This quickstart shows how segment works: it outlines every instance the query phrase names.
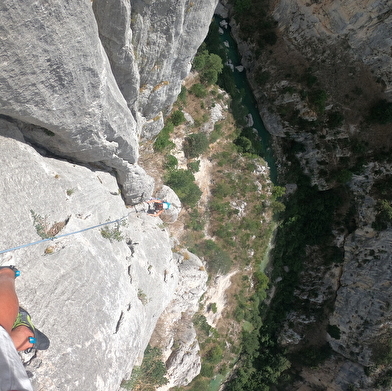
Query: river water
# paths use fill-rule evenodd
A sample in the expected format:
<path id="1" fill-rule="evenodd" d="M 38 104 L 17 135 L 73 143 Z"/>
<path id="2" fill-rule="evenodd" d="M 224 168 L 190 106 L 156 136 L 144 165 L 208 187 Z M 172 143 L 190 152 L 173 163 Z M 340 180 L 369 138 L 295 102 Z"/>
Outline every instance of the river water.
<path id="1" fill-rule="evenodd" d="M 237 45 L 230 32 L 231 28 L 227 24 L 227 28 L 221 27 L 219 31 L 223 30 L 223 34 L 220 34 L 220 38 L 221 42 L 225 48 L 227 56 L 234 68 L 233 74 L 233 78 L 236 86 L 239 91 L 243 90 L 245 92 L 243 100 L 243 104 L 252 116 L 254 123 L 252 127 L 256 129 L 262 141 L 263 147 L 263 152 L 262 156 L 266 161 L 270 168 L 270 177 L 273 183 L 276 183 L 277 177 L 277 171 L 272 149 L 271 146 L 271 135 L 266 129 L 260 115 L 255 97 L 246 75 L 246 70 L 239 71 L 236 67 L 241 65 L 241 56 L 237 49 Z M 223 19 L 218 16 L 214 16 L 214 21 L 218 26 Z"/>

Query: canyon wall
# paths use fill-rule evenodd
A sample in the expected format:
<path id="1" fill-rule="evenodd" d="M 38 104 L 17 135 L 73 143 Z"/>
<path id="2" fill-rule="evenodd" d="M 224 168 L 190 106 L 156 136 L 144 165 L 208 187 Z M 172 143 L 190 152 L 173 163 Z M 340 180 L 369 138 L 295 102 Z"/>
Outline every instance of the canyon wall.
<path id="1" fill-rule="evenodd" d="M 289 312 L 279 338 L 280 343 L 295 352 L 328 341 L 334 352 L 331 359 L 313 368 L 302 368 L 300 380 L 290 386 L 297 390 L 328 389 L 344 390 L 351 389 L 371 390 L 375 388 L 375 380 L 383 378 L 383 368 L 369 375 L 365 368 L 371 368 L 387 354 L 391 333 L 390 285 L 391 229 L 375 230 L 374 223 L 378 212 L 379 192 L 376 185 L 390 180 L 391 172 L 389 157 L 381 158 L 381 154 L 390 155 L 389 139 L 391 126 L 367 122 L 370 106 L 381 99 L 390 99 L 392 95 L 392 58 L 391 47 L 392 17 L 390 1 L 328 1 L 277 0 L 270 3 L 269 15 L 276 21 L 276 44 L 260 44 L 260 35 L 251 38 L 241 35 L 241 23 L 232 18 L 230 22 L 250 82 L 253 88 L 265 126 L 273 136 L 280 174 L 285 178 L 296 177 L 290 172 L 299 169 L 310 177 L 311 181 L 321 192 L 339 188 L 342 180 L 347 190 L 345 197 L 346 216 L 336 217 L 333 229 L 334 243 L 339 250 L 327 265 L 318 246 L 307 246 L 304 266 L 295 294 L 305 310 L 297 309 Z M 315 90 L 325 92 L 325 103 L 323 109 L 318 111 L 311 99 Z M 228 1 L 222 1 L 218 12 L 223 17 L 236 15 Z M 331 127 L 328 119 L 333 111 L 342 113 L 342 123 Z M 298 160 L 298 167 L 286 158 L 285 151 Z M 315 315 L 320 310 L 326 318 L 318 324 Z M 346 179 L 337 179 L 342 172 L 351 173 Z M 260 83 L 261 72 L 268 76 Z M 348 216 L 348 208 L 352 208 L 352 215 Z M 362 151 L 354 146 L 362 145 Z"/>
<path id="2" fill-rule="evenodd" d="M 391 2 L 387 0 L 360 0 L 338 1 L 331 0 L 313 1 L 298 0 L 294 1 L 286 0 L 281 0 L 277 2 L 272 16 L 278 21 L 280 30 L 291 43 L 302 51 L 310 55 L 314 54 L 315 48 L 321 49 L 332 44 L 338 44 L 352 53 L 354 57 L 362 62 L 371 69 L 375 78 L 379 78 L 385 87 L 385 92 L 392 97 L 392 69 L 391 65 L 392 29 L 392 17 Z"/>

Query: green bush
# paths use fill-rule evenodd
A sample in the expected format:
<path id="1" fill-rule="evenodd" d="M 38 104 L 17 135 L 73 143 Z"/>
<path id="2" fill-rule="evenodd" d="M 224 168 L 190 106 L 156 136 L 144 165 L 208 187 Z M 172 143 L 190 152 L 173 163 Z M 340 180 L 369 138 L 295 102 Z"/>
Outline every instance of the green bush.
<path id="1" fill-rule="evenodd" d="M 219 273 L 223 274 L 227 274 L 231 268 L 232 262 L 230 255 L 211 239 L 202 241 L 197 249 L 197 254 L 206 258 L 208 270 L 215 275 Z"/>
<path id="2" fill-rule="evenodd" d="M 232 100 L 230 106 L 232 113 L 237 125 L 240 127 L 245 127 L 247 123 L 246 118 L 247 113 L 248 115 L 248 111 L 244 106 L 242 102 L 242 97 L 240 94 L 236 94 Z"/>
<path id="3" fill-rule="evenodd" d="M 205 316 L 199 313 L 193 317 L 193 322 L 195 326 L 198 330 L 202 331 L 205 335 L 206 336 L 210 336 L 208 335 L 212 332 L 212 328 L 208 323 Z"/>
<path id="4" fill-rule="evenodd" d="M 278 214 L 284 211 L 285 209 L 285 205 L 281 202 L 275 200 L 271 202 L 271 207 L 273 211 L 274 214 Z"/>
<path id="5" fill-rule="evenodd" d="M 170 148 L 170 149 L 174 147 L 174 143 L 170 140 L 170 135 L 174 129 L 174 124 L 170 121 L 166 123 L 164 127 L 158 135 L 154 143 L 153 147 L 155 152 L 161 152 L 165 150 Z"/>
<path id="6" fill-rule="evenodd" d="M 251 9 L 252 5 L 252 1 L 250 0 L 235 0 L 235 8 L 234 6 L 235 11 L 241 14 L 245 14 L 246 13 Z"/>
<path id="7" fill-rule="evenodd" d="M 178 102 L 184 105 L 186 105 L 187 99 L 187 90 L 185 86 L 181 86 L 181 90 L 179 95 L 178 96 Z"/>
<path id="8" fill-rule="evenodd" d="M 222 72 L 223 66 L 221 57 L 218 55 L 213 53 L 209 53 L 208 50 L 202 49 L 206 46 L 203 46 L 199 51 L 193 61 L 193 68 L 199 72 L 200 76 L 200 80 L 207 85 L 214 84 L 218 81 L 218 75 Z"/>
<path id="9" fill-rule="evenodd" d="M 199 171 L 200 169 L 200 160 L 196 160 L 198 161 L 191 162 L 187 164 L 188 169 L 193 173 L 195 173 Z"/>
<path id="10" fill-rule="evenodd" d="M 170 170 L 176 169 L 178 165 L 178 160 L 175 156 L 171 155 L 168 155 L 166 156 L 165 169 Z"/>
<path id="11" fill-rule="evenodd" d="M 193 174 L 189 170 L 179 169 L 177 170 L 173 170 L 166 175 L 165 180 L 165 184 L 173 189 L 176 193 L 181 201 L 184 205 L 192 207 L 196 205 L 200 198 L 202 194 L 200 189 L 194 182 L 195 179 Z"/>
<path id="12" fill-rule="evenodd" d="M 214 374 L 214 367 L 211 365 L 203 363 L 201 367 L 200 374 L 201 376 L 209 378 L 212 378 Z"/>
<path id="13" fill-rule="evenodd" d="M 339 340 L 340 338 L 340 330 L 338 326 L 336 325 L 328 325 L 327 327 L 327 331 L 330 336 L 335 339 Z"/>
<path id="14" fill-rule="evenodd" d="M 349 170 L 345 169 L 342 169 L 341 171 L 337 173 L 336 178 L 336 179 L 338 182 L 343 184 L 349 182 L 352 178 L 353 173 Z"/>
<path id="15" fill-rule="evenodd" d="M 271 76 L 270 72 L 266 71 L 264 71 L 261 69 L 260 69 L 256 72 L 255 76 L 255 80 L 259 85 L 263 85 L 269 80 Z"/>
<path id="16" fill-rule="evenodd" d="M 271 46 L 275 45 L 275 42 L 276 44 L 278 38 L 276 33 L 274 32 L 276 31 L 269 31 L 262 35 L 262 37 L 263 41 L 267 44 Z"/>
<path id="17" fill-rule="evenodd" d="M 212 190 L 213 195 L 219 199 L 222 199 L 232 194 L 233 193 L 233 189 L 231 185 L 226 181 L 222 181 L 218 183 L 217 183 Z"/>
<path id="18" fill-rule="evenodd" d="M 155 391 L 157 387 L 165 385 L 168 381 L 166 377 L 166 368 L 162 360 L 162 353 L 160 349 L 156 347 L 153 349 L 149 344 L 144 352 L 144 356 L 142 364 L 140 368 L 135 368 L 133 372 L 130 380 L 125 380 L 121 383 L 121 387 L 129 390 L 134 389 L 141 391 Z"/>
<path id="19" fill-rule="evenodd" d="M 219 345 L 216 345 L 213 347 L 207 352 L 206 357 L 206 361 L 211 364 L 215 365 L 219 363 L 222 359 L 223 355 L 223 352 Z"/>
<path id="20" fill-rule="evenodd" d="M 195 231 L 201 231 L 204 229 L 205 221 L 203 217 L 200 214 L 196 208 L 189 213 L 190 220 L 189 218 L 187 225 L 186 226 L 187 229 L 191 229 Z"/>
<path id="21" fill-rule="evenodd" d="M 328 343 L 320 347 L 316 346 L 311 346 L 303 348 L 301 351 L 295 353 L 295 360 L 305 366 L 312 368 L 316 368 L 327 359 L 332 355 L 332 349 Z"/>
<path id="22" fill-rule="evenodd" d="M 252 145 L 251 141 L 248 138 L 241 136 L 234 141 L 234 143 L 237 147 L 238 152 L 241 153 L 251 153 L 252 151 Z"/>
<path id="23" fill-rule="evenodd" d="M 209 143 L 211 144 L 215 142 L 220 138 L 221 138 L 222 134 L 222 124 L 216 124 L 214 125 L 214 129 L 210 134 L 209 139 Z"/>
<path id="24" fill-rule="evenodd" d="M 328 124 L 329 128 L 333 129 L 342 125 L 344 120 L 344 117 L 342 113 L 337 111 L 333 111 L 333 112 L 328 113 Z"/>
<path id="25" fill-rule="evenodd" d="M 195 158 L 202 154 L 203 153 L 208 149 L 209 143 L 208 139 L 205 133 L 193 133 L 185 138 L 184 145 L 183 150 L 184 148 L 184 153 L 187 158 Z"/>
<path id="26" fill-rule="evenodd" d="M 388 228 L 388 225 L 390 225 L 392 221 L 392 207 L 390 203 L 386 200 L 384 198 L 383 200 L 379 200 L 377 203 L 377 208 L 376 206 L 377 212 L 375 221 L 372 225 L 372 226 L 375 230 L 380 231 L 384 230 Z"/>
<path id="27" fill-rule="evenodd" d="M 308 87 L 310 88 L 315 84 L 317 83 L 318 79 L 317 77 L 313 75 L 311 66 L 306 70 L 305 74 L 304 79 L 305 77 L 305 81 Z"/>
<path id="28" fill-rule="evenodd" d="M 323 113 L 325 110 L 325 106 L 327 98 L 327 92 L 323 90 L 319 89 L 314 91 L 309 95 L 309 97 L 310 101 L 318 113 Z"/>
<path id="29" fill-rule="evenodd" d="M 184 113 L 180 110 L 175 110 L 171 116 L 171 120 L 174 126 L 177 126 L 185 122 L 185 118 Z"/>
<path id="30" fill-rule="evenodd" d="M 198 98 L 205 98 L 207 95 L 207 90 L 202 84 L 198 83 L 196 83 L 191 87 L 189 91 Z"/>

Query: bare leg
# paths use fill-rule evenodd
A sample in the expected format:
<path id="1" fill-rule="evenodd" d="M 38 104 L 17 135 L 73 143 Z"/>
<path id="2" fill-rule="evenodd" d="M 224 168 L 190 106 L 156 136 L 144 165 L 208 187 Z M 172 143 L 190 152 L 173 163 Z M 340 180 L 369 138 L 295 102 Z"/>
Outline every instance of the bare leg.
<path id="1" fill-rule="evenodd" d="M 15 321 L 19 310 L 19 304 L 15 289 L 15 273 L 12 269 L 4 268 L 0 270 L 0 325 L 6 330 L 13 340 L 15 346 L 18 351 L 25 350 L 32 346 L 28 338 L 34 336 L 33 332 L 26 326 L 20 326 L 12 330 Z"/>
<path id="2" fill-rule="evenodd" d="M 0 325 L 10 334 L 14 323 L 18 314 L 19 308 L 19 304 L 15 289 L 15 273 L 12 269 L 5 268 L 0 270 Z"/>

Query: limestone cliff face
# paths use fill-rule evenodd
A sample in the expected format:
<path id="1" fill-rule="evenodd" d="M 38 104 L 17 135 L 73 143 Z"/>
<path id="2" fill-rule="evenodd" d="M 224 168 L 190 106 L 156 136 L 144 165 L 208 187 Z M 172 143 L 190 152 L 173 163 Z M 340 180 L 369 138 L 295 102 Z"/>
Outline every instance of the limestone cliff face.
<path id="1" fill-rule="evenodd" d="M 1 255 L 0 264 L 14 264 L 22 270 L 22 277 L 18 279 L 17 288 L 21 303 L 32 315 L 36 325 L 49 335 L 52 344 L 50 349 L 24 358 L 36 390 L 118 390 L 122 379 L 129 377 L 135 363 L 140 364 L 144 351 L 162 311 L 181 307 L 182 288 L 189 279 L 189 271 L 171 251 L 172 244 L 160 220 L 124 206 L 137 204 L 151 196 L 154 189 L 154 181 L 138 164 L 140 138 L 152 138 L 163 126 L 163 113 L 167 113 L 180 90 L 181 82 L 189 70 L 191 61 L 206 34 L 216 1 L 93 1 L 14 2 L 6 0 L 0 4 L 0 133 L 1 185 L 0 244 L 3 249 L 39 240 L 44 228 L 51 234 L 73 232 L 125 216 L 119 234 L 111 224 L 104 238 L 99 228 L 51 242 L 44 243 Z M 200 260 L 193 260 L 200 282 L 197 292 L 202 294 L 207 274 L 200 266 Z M 190 365 L 189 381 L 201 368 Z M 163 189 L 170 199 L 179 200 L 169 189 Z M 168 218 L 175 219 L 181 209 L 181 204 Z M 175 299 L 175 308 L 167 307 Z"/>
<path id="2" fill-rule="evenodd" d="M 2 92 L 0 100 L 0 113 L 22 121 L 25 137 L 58 155 L 70 158 L 83 163 L 95 163 L 115 170 L 127 204 L 137 203 L 142 196 L 148 199 L 153 189 L 153 180 L 137 165 L 138 155 L 138 142 L 144 125 L 143 136 L 150 137 L 157 134 L 162 127 L 162 111 L 167 112 L 180 90 L 181 81 L 189 70 L 191 60 L 206 34 L 216 1 L 210 0 L 195 3 L 186 1 L 117 1 L 111 2 L 98 0 L 92 3 L 71 1 L 66 3 L 60 1 L 38 4 L 32 1 L 16 4 L 11 1 L 4 1 L 0 6 L 1 15 L 0 84 Z M 150 123 L 153 130 L 147 131 Z"/>
<path id="3" fill-rule="evenodd" d="M 218 0 L 205 0 L 201 2 L 170 0 L 134 1 L 118 0 L 114 1 L 102 0 L 94 0 L 93 7 L 97 21 L 101 40 L 110 60 L 114 75 L 131 111 L 139 114 L 139 125 L 143 128 L 142 133 L 143 137 L 150 138 L 160 131 L 162 120 L 162 113 L 166 114 L 176 99 L 181 87 L 180 81 L 186 77 L 190 70 L 192 60 L 196 51 L 206 36 L 216 4 Z"/>
<path id="4" fill-rule="evenodd" d="M 2 189 L 0 200 L 3 206 L 0 220 L 2 249 L 41 240 L 43 226 L 53 233 L 67 234 L 123 217 L 116 240 L 115 234 L 116 224 L 108 225 L 106 239 L 99 228 L 3 254 L 0 260 L 1 264 L 15 264 L 23 273 L 17 281 L 17 290 L 21 305 L 31 313 L 35 325 L 47 334 L 51 341 L 51 349 L 23 356 L 36 390 L 118 390 L 122 379 L 128 378 L 135 364 L 140 364 L 143 352 L 162 312 L 168 307 L 174 313 L 176 307 L 167 305 L 174 300 L 182 308 L 189 306 L 189 297 L 184 297 L 182 306 L 178 294 L 189 279 L 189 272 L 178 257 L 173 257 L 169 235 L 161 225 L 161 220 L 125 207 L 114 176 L 106 172 L 96 171 L 67 162 L 41 156 L 27 143 L 13 122 L 0 120 L 0 145 Z M 193 293 L 196 301 L 203 292 L 207 275 L 196 256 L 191 266 L 200 281 Z"/>
<path id="5" fill-rule="evenodd" d="M 277 0 L 273 16 L 279 23 L 279 27 L 297 48 L 308 53 L 312 52 L 314 46 L 321 48 L 329 44 L 337 43 L 348 50 L 357 58 L 370 67 L 376 76 L 383 80 L 387 93 L 392 94 L 392 56 L 391 52 L 392 20 L 391 2 L 387 0 L 356 0 L 340 1 L 326 0 L 318 1 L 296 0 Z"/>
<path id="6" fill-rule="evenodd" d="M 392 22 L 390 1 L 295 1 L 277 0 L 272 4 L 271 15 L 278 21 L 277 43 L 257 57 L 256 44 L 250 40 L 241 42 L 238 23 L 230 19 L 232 30 L 238 40 L 238 45 L 266 127 L 275 137 L 276 146 L 284 145 L 289 140 L 298 142 L 300 146 L 295 154 L 301 164 L 301 168 L 322 191 L 337 185 L 328 173 L 352 167 L 348 164 L 357 152 L 350 145 L 362 130 L 359 123 L 367 113 L 369 99 L 391 95 L 391 34 Z M 334 351 L 333 358 L 316 369 L 305 370 L 300 381 L 291 388 L 300 390 L 330 388 L 343 391 L 354 385 L 362 390 L 374 390 L 375 386 L 365 372 L 364 367 L 373 365 L 379 356 L 386 353 L 391 333 L 391 281 L 390 261 L 392 250 L 390 246 L 391 230 L 376 232 L 372 227 L 376 213 L 376 200 L 372 187 L 376 181 L 380 181 L 391 176 L 390 164 L 375 158 L 369 153 L 360 174 L 356 175 L 346 185 L 350 190 L 351 206 L 355 206 L 354 218 L 356 228 L 350 235 L 337 223 L 333 232 L 336 245 L 344 254 L 344 261 L 325 266 L 324 259 L 317 246 L 308 246 L 306 252 L 309 262 L 300 276 L 301 282 L 294 293 L 304 304 L 305 310 L 294 310 L 289 313 L 280 336 L 280 343 L 290 347 L 301 346 L 301 342 L 317 337 L 328 340 Z M 324 111 L 342 110 L 346 121 L 334 129 L 325 121 L 317 131 L 310 131 L 303 125 L 296 125 L 283 111 L 295 108 L 297 116 L 310 123 L 319 116 L 299 93 L 306 85 L 301 77 L 310 66 L 316 69 L 320 85 L 329 92 Z M 328 308 L 324 303 L 330 303 L 328 322 L 335 332 L 327 333 L 324 325 L 313 333 L 308 332 L 315 323 L 317 310 Z M 261 87 L 255 76 L 260 68 L 271 76 Z M 281 153 L 279 168 L 289 174 L 292 168 Z M 362 99 L 357 98 L 352 92 L 357 85 L 367 91 Z M 367 129 L 371 134 L 377 127 L 370 124 Z M 380 147 L 374 143 L 370 148 Z"/>

